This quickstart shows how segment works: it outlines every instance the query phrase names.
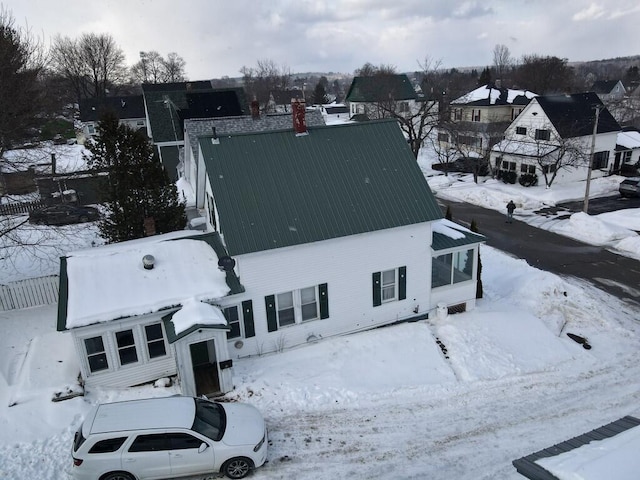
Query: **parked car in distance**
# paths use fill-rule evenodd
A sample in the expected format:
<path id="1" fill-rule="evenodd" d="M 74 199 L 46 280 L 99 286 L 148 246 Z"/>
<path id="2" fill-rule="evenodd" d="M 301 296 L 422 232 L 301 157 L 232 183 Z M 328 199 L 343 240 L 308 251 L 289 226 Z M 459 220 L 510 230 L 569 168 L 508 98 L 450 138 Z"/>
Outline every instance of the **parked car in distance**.
<path id="1" fill-rule="evenodd" d="M 88 414 L 74 436 L 72 451 L 74 477 L 79 480 L 130 480 L 159 479 L 211 474 L 220 472 L 233 479 L 243 479 L 251 470 L 265 464 L 268 444 L 266 424 L 260 412 L 252 405 L 240 403 L 219 403 L 200 398 L 177 396 L 133 400 L 97 405 Z"/>
<path id="2" fill-rule="evenodd" d="M 32 211 L 29 215 L 29 223 L 48 225 L 62 225 L 76 223 L 82 223 L 96 220 L 100 218 L 100 213 L 96 208 L 88 206 L 80 206 L 68 204 L 60 204 Z"/>
<path id="3" fill-rule="evenodd" d="M 622 197 L 636 197 L 640 196 L 640 177 L 631 177 L 633 178 L 628 178 L 622 181 L 619 187 L 619 192 Z"/>

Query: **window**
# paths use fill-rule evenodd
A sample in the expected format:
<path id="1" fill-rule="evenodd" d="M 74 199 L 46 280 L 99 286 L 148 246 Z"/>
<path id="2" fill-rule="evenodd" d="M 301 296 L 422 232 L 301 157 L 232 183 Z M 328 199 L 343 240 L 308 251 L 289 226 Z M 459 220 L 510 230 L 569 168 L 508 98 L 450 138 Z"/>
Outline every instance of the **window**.
<path id="1" fill-rule="evenodd" d="M 268 331 L 271 332 L 283 327 L 301 323 L 318 319 L 325 319 L 329 317 L 328 291 L 327 283 L 315 286 L 307 287 L 297 290 L 266 296 L 265 301 Z M 245 306 L 243 301 L 243 310 L 245 313 L 245 329 L 247 320 Z"/>
<path id="2" fill-rule="evenodd" d="M 516 169 L 516 162 L 512 162 L 504 160 L 503 160 L 501 165 L 501 169 L 504 170 L 511 171 L 515 171 Z"/>
<path id="3" fill-rule="evenodd" d="M 129 448 L 128 452 L 138 452 L 159 451 L 168 450 L 170 449 L 168 439 L 165 434 L 150 434 L 148 435 L 140 435 L 137 437 Z"/>
<path id="4" fill-rule="evenodd" d="M 399 102 L 398 107 L 399 112 L 404 113 L 408 112 L 410 111 L 408 102 Z"/>
<path id="5" fill-rule="evenodd" d="M 467 250 L 450 253 L 434 257 L 432 263 L 432 288 L 464 282 L 472 279 L 474 263 L 474 249 Z"/>
<path id="6" fill-rule="evenodd" d="M 438 133 L 438 141 L 448 143 L 449 141 L 449 135 L 446 133 Z"/>
<path id="7" fill-rule="evenodd" d="M 549 165 L 543 165 L 542 170 L 543 174 L 548 174 L 553 173 L 555 172 L 557 168 L 555 164 L 551 164 Z"/>
<path id="8" fill-rule="evenodd" d="M 396 296 L 396 269 L 382 272 L 381 277 L 381 298 L 383 303 L 395 300 Z"/>
<path id="9" fill-rule="evenodd" d="M 302 321 L 314 320 L 319 317 L 317 297 L 316 286 L 305 288 L 300 290 L 300 294 L 301 312 Z"/>
<path id="10" fill-rule="evenodd" d="M 609 156 L 609 151 L 601 151 L 595 153 L 593 158 L 593 162 L 592 169 L 603 169 L 607 168 Z"/>
<path id="11" fill-rule="evenodd" d="M 629 163 L 631 162 L 632 152 L 630 151 L 625 151 L 623 154 L 623 162 L 625 163 Z"/>
<path id="12" fill-rule="evenodd" d="M 293 292 L 289 292 L 281 293 L 276 296 L 277 306 L 277 315 L 279 327 L 295 324 L 295 312 L 293 302 Z"/>
<path id="13" fill-rule="evenodd" d="M 524 164 L 523 162 L 520 169 L 522 174 L 534 174 L 536 173 L 536 169 L 535 165 Z"/>
<path id="14" fill-rule="evenodd" d="M 550 131 L 547 129 L 536 129 L 535 134 L 535 139 L 538 140 L 550 140 Z"/>
<path id="15" fill-rule="evenodd" d="M 519 135 L 526 135 L 527 133 L 527 128 L 525 127 L 516 127 L 516 134 Z"/>
<path id="16" fill-rule="evenodd" d="M 480 137 L 476 137 L 469 135 L 459 135 L 457 140 L 459 144 L 464 145 L 468 145 L 474 147 L 482 148 L 482 138 Z"/>
<path id="17" fill-rule="evenodd" d="M 512 108 L 511 115 L 511 120 L 514 120 L 522 112 L 523 108 Z"/>
<path id="18" fill-rule="evenodd" d="M 88 125 L 87 123 L 87 129 L 89 133 L 90 134 L 92 135 L 96 133 L 94 124 L 93 123 L 89 123 Z"/>
<path id="19" fill-rule="evenodd" d="M 231 306 L 223 309 L 223 313 L 227 321 L 230 328 L 230 331 L 227 332 L 227 339 L 230 339 L 242 337 L 242 326 L 240 320 L 239 311 L 238 306 Z"/>
<path id="20" fill-rule="evenodd" d="M 96 337 L 88 338 L 84 340 L 90 371 L 93 372 L 109 369 L 107 357 L 104 345 L 103 339 L 100 335 Z"/>
<path id="21" fill-rule="evenodd" d="M 472 121 L 475 122 L 480 122 L 481 116 L 481 110 L 479 109 L 472 109 Z"/>
<path id="22" fill-rule="evenodd" d="M 170 449 L 173 450 L 198 449 L 203 442 L 203 441 L 189 434 L 176 432 L 177 433 L 168 433 L 167 436 L 169 441 Z"/>
<path id="23" fill-rule="evenodd" d="M 462 109 L 458 108 L 456 108 L 452 110 L 453 121 L 461 121 L 462 119 Z"/>
<path id="24" fill-rule="evenodd" d="M 96 453 L 109 453 L 117 451 L 120 448 L 127 438 L 128 437 L 119 437 L 115 438 L 98 441 L 88 451 L 89 454 Z"/>
<path id="25" fill-rule="evenodd" d="M 163 326 L 159 323 L 144 326 L 147 345 L 147 351 L 150 359 L 160 357 L 166 355 L 166 349 L 162 327 Z"/>
<path id="26" fill-rule="evenodd" d="M 116 332 L 116 341 L 120 363 L 121 365 L 125 365 L 138 362 L 138 359 L 133 332 L 132 330 L 124 330 L 126 331 Z"/>
<path id="27" fill-rule="evenodd" d="M 379 306 L 386 303 L 398 300 L 404 300 L 406 297 L 406 267 L 399 267 L 399 268 L 373 273 L 373 306 Z"/>

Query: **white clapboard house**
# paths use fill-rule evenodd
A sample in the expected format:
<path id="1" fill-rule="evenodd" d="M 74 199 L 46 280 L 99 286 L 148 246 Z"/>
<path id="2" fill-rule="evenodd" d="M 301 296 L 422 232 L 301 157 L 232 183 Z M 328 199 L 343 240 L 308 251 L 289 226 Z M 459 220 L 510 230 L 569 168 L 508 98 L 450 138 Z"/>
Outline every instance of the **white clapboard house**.
<path id="1" fill-rule="evenodd" d="M 197 162 L 192 182 L 207 222 L 207 232 L 194 235 L 175 233 L 79 252 L 62 259 L 59 330 L 71 330 L 82 367 L 82 375 L 87 384 L 121 386 L 134 385 L 177 373 L 186 394 L 216 394 L 231 390 L 230 368 L 234 359 L 273 352 L 335 336 L 395 323 L 434 316 L 437 310 L 462 311 L 475 308 L 478 248 L 485 238 L 442 218 L 442 213 L 395 120 L 306 128 L 303 109 L 294 109 L 296 129 L 219 135 L 214 133 L 198 138 L 197 158 L 187 155 L 185 162 Z M 148 254 L 155 258 L 153 269 L 145 269 L 143 259 Z"/>

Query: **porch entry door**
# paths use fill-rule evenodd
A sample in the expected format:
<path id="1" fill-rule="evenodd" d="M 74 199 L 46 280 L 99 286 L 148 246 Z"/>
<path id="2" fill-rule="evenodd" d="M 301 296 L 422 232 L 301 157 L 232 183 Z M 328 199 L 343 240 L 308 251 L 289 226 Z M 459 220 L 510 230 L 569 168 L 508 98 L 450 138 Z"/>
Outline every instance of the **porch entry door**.
<path id="1" fill-rule="evenodd" d="M 205 395 L 210 396 L 220 393 L 220 384 L 218 364 L 216 358 L 215 343 L 213 339 L 196 343 L 189 345 L 197 396 Z"/>

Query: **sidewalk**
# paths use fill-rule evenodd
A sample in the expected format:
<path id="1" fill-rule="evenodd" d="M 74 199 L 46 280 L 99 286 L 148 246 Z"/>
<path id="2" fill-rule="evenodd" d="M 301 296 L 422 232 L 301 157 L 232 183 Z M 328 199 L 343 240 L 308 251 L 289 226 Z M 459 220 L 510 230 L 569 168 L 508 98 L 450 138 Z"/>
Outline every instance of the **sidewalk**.
<path id="1" fill-rule="evenodd" d="M 636 307 L 640 308 L 640 261 L 612 253 L 601 247 L 587 244 L 544 230 L 533 227 L 520 220 L 516 210 L 513 223 L 506 223 L 506 215 L 495 211 L 470 204 L 438 199 L 444 210 L 450 206 L 453 221 L 468 227 L 473 219 L 477 223 L 479 232 L 487 237 L 487 245 L 501 250 L 523 259 L 531 266 L 563 276 L 571 276 L 583 279 Z"/>

